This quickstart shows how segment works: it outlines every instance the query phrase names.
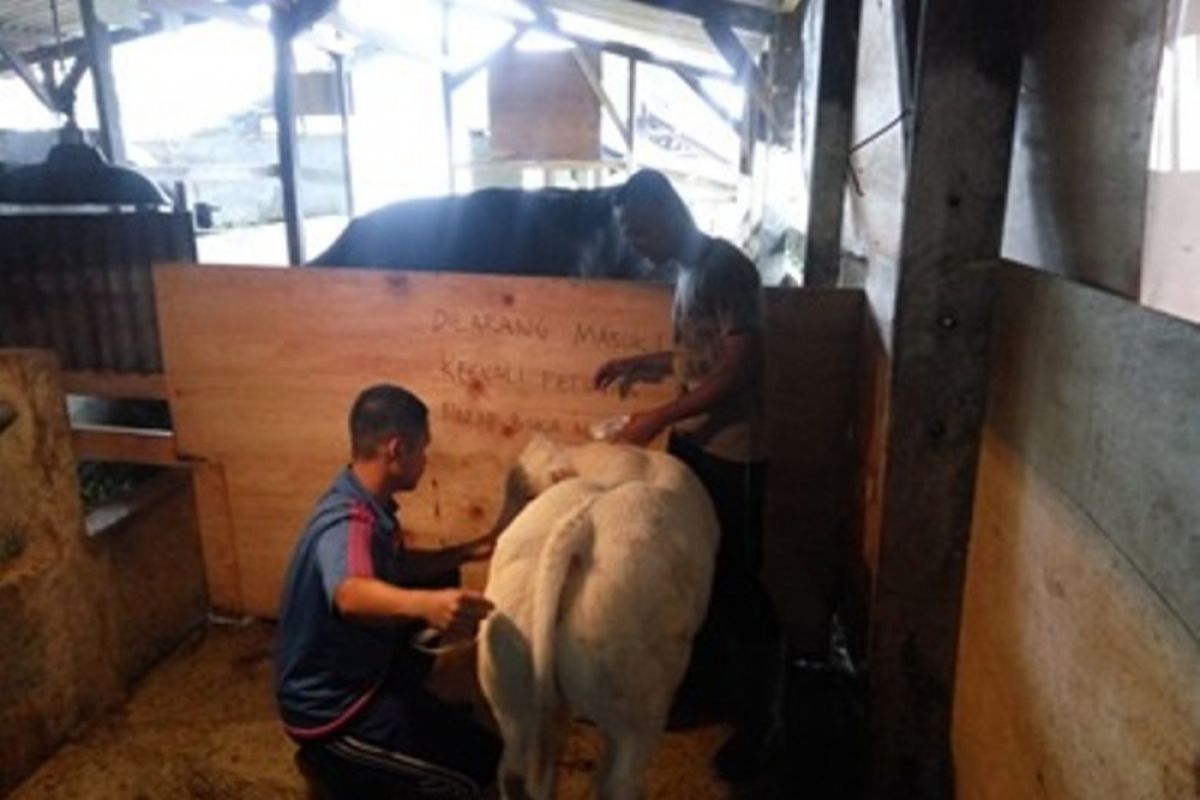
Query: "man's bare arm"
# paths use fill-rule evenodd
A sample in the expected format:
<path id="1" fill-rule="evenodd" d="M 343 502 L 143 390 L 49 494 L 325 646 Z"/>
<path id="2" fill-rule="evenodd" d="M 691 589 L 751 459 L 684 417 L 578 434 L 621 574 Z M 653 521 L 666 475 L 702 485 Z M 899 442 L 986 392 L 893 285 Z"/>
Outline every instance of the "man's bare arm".
<path id="1" fill-rule="evenodd" d="M 422 590 L 398 587 L 376 578 L 350 577 L 340 583 L 334 593 L 334 603 L 340 613 L 348 618 L 371 622 L 403 622 L 421 620 L 440 630 L 468 628 L 472 630 L 486 617 L 493 604 L 477 592 L 463 589 Z"/>
<path id="2" fill-rule="evenodd" d="M 605 390 L 616 381 L 623 397 L 629 390 L 634 383 L 641 382 L 653 383 L 660 381 L 672 372 L 674 355 L 672 351 L 662 351 L 608 361 L 599 368 L 593 377 L 593 383 L 596 388 Z"/>
<path id="3" fill-rule="evenodd" d="M 719 361 L 713 373 L 697 387 L 664 405 L 633 415 L 619 436 L 621 440 L 642 445 L 649 443 L 664 429 L 680 421 L 708 411 L 748 386 L 753 380 L 762 356 L 762 332 L 752 331 L 722 336 L 722 348 Z"/>
<path id="4" fill-rule="evenodd" d="M 489 534 L 463 544 L 435 550 L 415 549 L 405 549 L 401 567 L 405 580 L 418 581 L 444 574 L 458 568 L 463 564 L 472 561 L 486 560 L 491 555 L 497 538 L 495 534 Z"/>

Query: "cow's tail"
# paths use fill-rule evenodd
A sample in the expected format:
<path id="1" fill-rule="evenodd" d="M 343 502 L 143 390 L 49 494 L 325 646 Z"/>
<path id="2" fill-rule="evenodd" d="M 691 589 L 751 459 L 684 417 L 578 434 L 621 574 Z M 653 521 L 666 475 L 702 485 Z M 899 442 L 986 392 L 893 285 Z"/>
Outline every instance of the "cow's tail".
<path id="1" fill-rule="evenodd" d="M 538 797 L 545 788 L 541 784 L 552 775 L 559 715 L 555 658 L 556 633 L 562 592 L 572 565 L 586 554 L 592 544 L 594 529 L 589 511 L 596 498 L 593 494 L 573 506 L 556 525 L 549 536 L 540 555 L 534 589 L 531 637 L 534 690 L 534 712 L 540 729 L 539 742 L 529 766 L 529 775 L 536 783 Z"/>

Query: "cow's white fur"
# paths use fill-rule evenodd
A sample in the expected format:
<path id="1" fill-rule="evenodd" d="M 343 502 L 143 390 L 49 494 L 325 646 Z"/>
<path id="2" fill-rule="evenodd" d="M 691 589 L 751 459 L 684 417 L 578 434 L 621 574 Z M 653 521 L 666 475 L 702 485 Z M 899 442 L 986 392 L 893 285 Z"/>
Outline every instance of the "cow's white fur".
<path id="1" fill-rule="evenodd" d="M 500 724 L 505 746 L 499 777 L 504 797 L 548 799 L 553 795 L 555 765 L 569 720 L 575 715 L 594 721 L 606 740 L 607 750 L 595 780 L 598 796 L 616 800 L 638 797 L 646 764 L 664 727 L 671 700 L 686 667 L 693 638 L 707 606 L 718 534 L 716 517 L 706 491 L 689 469 L 670 455 L 601 442 L 567 449 L 542 438 L 533 440 L 515 466 L 531 499 L 501 535 L 490 569 L 487 593 L 497 608 L 481 630 L 479 679 Z"/>

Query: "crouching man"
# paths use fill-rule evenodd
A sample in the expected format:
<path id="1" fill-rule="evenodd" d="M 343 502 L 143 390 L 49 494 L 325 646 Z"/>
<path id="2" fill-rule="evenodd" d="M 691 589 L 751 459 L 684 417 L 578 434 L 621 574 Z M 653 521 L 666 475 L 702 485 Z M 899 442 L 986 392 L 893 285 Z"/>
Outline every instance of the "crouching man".
<path id="1" fill-rule="evenodd" d="M 456 639 L 471 638 L 492 605 L 477 592 L 458 588 L 460 564 L 488 557 L 495 541 L 489 536 L 458 547 L 435 551 L 410 550 L 402 544 L 394 494 L 413 490 L 422 478 L 430 436 L 426 406 L 413 394 L 397 386 L 379 385 L 360 393 L 349 416 L 353 459 L 318 502 L 298 542 L 285 580 L 275 657 L 276 694 L 286 730 L 300 745 L 304 763 L 327 775 L 333 773 L 359 797 L 476 797 L 494 778 L 501 745 L 496 737 L 473 721 L 468 710 L 447 705 L 424 687 L 433 660 L 413 647 L 413 637 L 428 626 Z"/>

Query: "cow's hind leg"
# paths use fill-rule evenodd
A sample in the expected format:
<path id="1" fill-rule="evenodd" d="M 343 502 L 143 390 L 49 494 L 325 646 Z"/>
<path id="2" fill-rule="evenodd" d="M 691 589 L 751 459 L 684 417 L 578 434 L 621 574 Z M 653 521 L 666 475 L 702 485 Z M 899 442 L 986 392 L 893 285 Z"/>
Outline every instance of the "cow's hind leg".
<path id="1" fill-rule="evenodd" d="M 532 670 L 528 643 L 514 622 L 502 613 L 495 613 L 484 625 L 481 638 L 479 678 L 482 688 L 499 726 L 504 743 L 497 778 L 501 796 L 505 800 L 529 800 L 532 793 L 527 772 L 531 752 L 536 745 L 537 728 L 531 699 L 533 691 Z"/>
<path id="2" fill-rule="evenodd" d="M 597 794 L 600 800 L 637 800 L 642 796 L 645 773 L 658 736 L 655 732 L 623 731 L 618 733 L 605 732 L 606 748 L 597 777 Z"/>

